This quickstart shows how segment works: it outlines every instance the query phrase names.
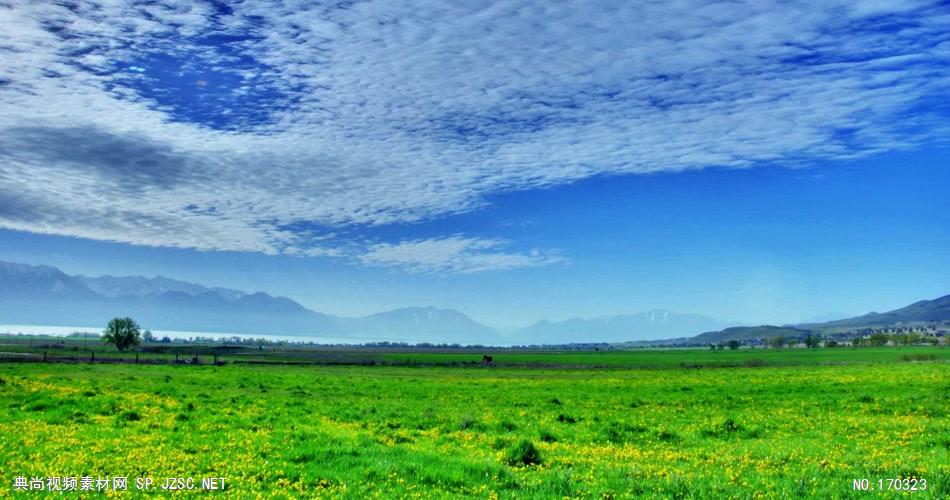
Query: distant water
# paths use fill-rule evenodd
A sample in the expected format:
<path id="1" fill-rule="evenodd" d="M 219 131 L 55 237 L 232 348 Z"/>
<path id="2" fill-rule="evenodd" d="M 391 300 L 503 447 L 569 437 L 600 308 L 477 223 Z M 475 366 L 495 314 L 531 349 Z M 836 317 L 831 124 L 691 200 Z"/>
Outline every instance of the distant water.
<path id="1" fill-rule="evenodd" d="M 186 339 L 198 337 L 219 339 L 237 337 L 242 339 L 253 338 L 263 338 L 270 341 L 299 342 L 321 344 L 346 344 L 355 345 L 374 342 L 380 342 L 384 339 L 357 337 L 340 338 L 307 336 L 292 336 L 255 334 L 184 331 L 152 330 L 153 335 L 159 338 L 167 336 L 172 339 Z M 0 337 L 9 334 L 67 336 L 73 333 L 93 333 L 101 336 L 103 327 L 57 326 L 31 325 L 8 325 L 0 324 Z"/>

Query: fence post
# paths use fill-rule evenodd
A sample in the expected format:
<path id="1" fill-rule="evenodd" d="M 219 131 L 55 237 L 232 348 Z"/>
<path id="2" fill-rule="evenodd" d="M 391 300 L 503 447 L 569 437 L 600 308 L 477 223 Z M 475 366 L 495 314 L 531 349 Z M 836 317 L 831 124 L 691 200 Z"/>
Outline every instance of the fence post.
<path id="1" fill-rule="evenodd" d="M 91 362 L 94 363 L 95 361 L 95 351 L 91 351 Z"/>
<path id="2" fill-rule="evenodd" d="M 48 352 L 44 351 L 43 356 L 43 361 L 46 362 L 47 360 L 47 353 Z"/>
<path id="3" fill-rule="evenodd" d="M 135 363 L 138 364 L 139 362 L 139 353 L 136 353 L 135 358 Z"/>

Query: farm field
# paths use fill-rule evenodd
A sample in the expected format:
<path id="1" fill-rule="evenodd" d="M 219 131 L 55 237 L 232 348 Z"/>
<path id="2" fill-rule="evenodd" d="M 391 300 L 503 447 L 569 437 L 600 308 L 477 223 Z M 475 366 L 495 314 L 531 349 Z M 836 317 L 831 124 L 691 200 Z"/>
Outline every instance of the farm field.
<path id="1" fill-rule="evenodd" d="M 412 497 L 549 498 L 576 497 L 650 497 L 739 498 L 880 496 L 881 492 L 853 492 L 853 480 L 866 478 L 875 489 L 880 478 L 926 479 L 926 489 L 912 495 L 944 499 L 950 489 L 950 369 L 945 348 L 785 350 L 774 353 L 761 352 L 649 351 L 629 354 L 622 364 L 615 353 L 584 353 L 589 364 L 615 366 L 609 370 L 576 368 L 345 366 L 211 366 L 0 363 L 0 467 L 4 476 L 0 496 L 12 496 L 15 476 L 90 476 L 152 477 L 158 485 L 167 477 L 224 477 L 228 492 L 240 496 Z M 719 367 L 702 361 L 714 357 L 737 360 L 734 367 Z M 535 353 L 536 364 L 561 364 Z M 836 353 L 830 362 L 823 361 L 825 353 Z"/>
<path id="2" fill-rule="evenodd" d="M 599 351 L 525 348 L 498 348 L 404 347 L 372 348 L 352 346 L 280 345 L 263 347 L 205 343 L 171 344 L 149 343 L 139 352 L 118 352 L 115 347 L 98 340 L 86 340 L 49 336 L 36 337 L 0 335 L 0 362 L 22 359 L 58 361 L 116 361 L 134 362 L 137 356 L 143 362 L 173 362 L 177 359 L 188 360 L 197 355 L 201 363 L 209 363 L 216 359 L 222 362 L 326 364 L 369 364 L 423 366 L 452 366 L 481 364 L 483 354 L 492 355 L 495 366 L 535 368 L 675 368 L 813 365 L 863 363 L 886 363 L 920 360 L 937 360 L 950 361 L 950 349 L 922 346 L 801 349 L 744 348 L 735 350 L 637 348 Z"/>

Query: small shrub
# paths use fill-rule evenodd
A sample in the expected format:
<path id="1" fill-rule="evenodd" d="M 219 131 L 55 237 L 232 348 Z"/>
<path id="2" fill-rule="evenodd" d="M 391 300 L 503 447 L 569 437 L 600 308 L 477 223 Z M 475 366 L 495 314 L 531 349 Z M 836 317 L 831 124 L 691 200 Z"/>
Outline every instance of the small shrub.
<path id="1" fill-rule="evenodd" d="M 667 430 L 664 430 L 657 433 L 656 436 L 659 441 L 666 442 L 673 442 L 678 440 L 679 436 L 675 433 Z"/>
<path id="2" fill-rule="evenodd" d="M 730 418 L 727 418 L 722 422 L 721 427 L 722 431 L 726 433 L 733 433 L 738 431 L 741 429 L 740 425 Z"/>
<path id="3" fill-rule="evenodd" d="M 510 446 L 510 440 L 502 437 L 496 437 L 492 444 L 492 449 L 497 451 L 502 450 Z"/>
<path id="4" fill-rule="evenodd" d="M 24 408 L 29 411 L 40 412 L 45 411 L 51 407 L 50 402 L 46 400 L 40 400 L 29 404 Z"/>
<path id="5" fill-rule="evenodd" d="M 612 421 L 602 428 L 600 432 L 601 441 L 618 444 L 633 442 L 637 436 L 647 431 L 647 428 L 642 426 L 629 424 L 622 422 Z"/>
<path id="6" fill-rule="evenodd" d="M 557 416 L 557 420 L 562 423 L 566 423 L 571 424 L 578 422 L 576 421 L 578 420 L 573 417 L 562 413 Z"/>
<path id="7" fill-rule="evenodd" d="M 514 423 L 508 420 L 503 420 L 498 423 L 498 428 L 502 430 L 507 432 L 511 432 L 517 430 L 518 426 Z"/>
<path id="8" fill-rule="evenodd" d="M 190 418 L 187 414 L 183 413 L 178 413 L 175 418 L 175 420 L 180 421 L 186 421 Z"/>
<path id="9" fill-rule="evenodd" d="M 137 421 L 141 420 L 141 415 L 134 411 L 125 411 L 119 415 L 120 419 L 126 421 Z"/>
<path id="10" fill-rule="evenodd" d="M 546 429 L 542 429 L 539 433 L 539 437 L 542 442 L 551 443 L 557 441 L 557 437 L 550 431 Z"/>
<path id="11" fill-rule="evenodd" d="M 315 453 L 307 451 L 292 457 L 290 459 L 291 462 L 296 464 L 309 463 L 315 461 L 317 457 Z"/>
<path id="12" fill-rule="evenodd" d="M 552 398 L 550 401 L 551 404 L 558 405 L 558 406 L 562 405 L 562 402 L 557 398 Z"/>
<path id="13" fill-rule="evenodd" d="M 761 437 L 762 436 L 762 432 L 760 429 L 756 428 L 754 429 L 748 429 L 743 433 L 743 437 L 751 439 L 757 439 Z"/>
<path id="14" fill-rule="evenodd" d="M 864 395 L 860 397 L 859 397 L 857 401 L 861 403 L 872 403 L 874 400 L 874 398 L 868 395 Z"/>
<path id="15" fill-rule="evenodd" d="M 530 440 L 524 439 L 508 450 L 505 461 L 508 465 L 515 466 L 525 466 L 541 464 L 542 458 L 539 452 Z"/>
<path id="16" fill-rule="evenodd" d="M 731 418 L 727 418 L 710 429 L 703 430 L 700 434 L 706 437 L 728 437 L 742 430 L 741 425 L 736 422 Z"/>
<path id="17" fill-rule="evenodd" d="M 459 426 L 460 430 L 465 430 L 477 428 L 480 424 L 478 420 L 473 417 L 469 416 L 464 416 L 460 421 Z"/>
<path id="18" fill-rule="evenodd" d="M 104 401 L 98 400 L 96 403 L 94 412 L 98 415 L 105 416 L 109 415 L 113 415 L 119 412 L 119 408 L 117 402 L 113 400 L 108 400 Z"/>

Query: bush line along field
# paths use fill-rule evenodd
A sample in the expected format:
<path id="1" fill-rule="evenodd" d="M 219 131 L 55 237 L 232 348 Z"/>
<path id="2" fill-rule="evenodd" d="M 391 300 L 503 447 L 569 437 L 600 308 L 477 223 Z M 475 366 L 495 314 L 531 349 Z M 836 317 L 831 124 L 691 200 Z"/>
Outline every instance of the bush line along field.
<path id="1" fill-rule="evenodd" d="M 785 358 L 802 357 L 807 363 L 784 360 L 790 366 L 687 368 L 678 366 L 691 357 L 724 354 L 681 350 L 667 369 L 558 369 L 347 366 L 209 366 L 0 363 L 0 464 L 6 483 L 0 496 L 12 495 L 14 476 L 151 476 L 158 482 L 165 477 L 224 477 L 231 493 L 239 496 L 398 497 L 694 497 L 698 498 L 851 497 L 853 479 L 920 478 L 928 482 L 920 497 L 945 498 L 950 488 L 950 366 L 943 348 L 853 350 L 850 364 L 819 364 L 813 350 L 786 351 Z"/>

